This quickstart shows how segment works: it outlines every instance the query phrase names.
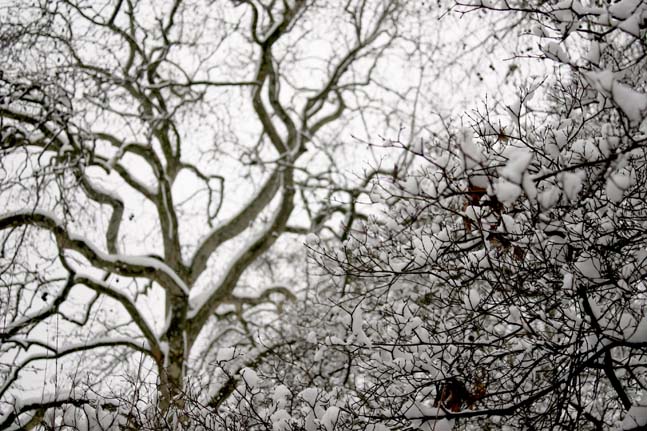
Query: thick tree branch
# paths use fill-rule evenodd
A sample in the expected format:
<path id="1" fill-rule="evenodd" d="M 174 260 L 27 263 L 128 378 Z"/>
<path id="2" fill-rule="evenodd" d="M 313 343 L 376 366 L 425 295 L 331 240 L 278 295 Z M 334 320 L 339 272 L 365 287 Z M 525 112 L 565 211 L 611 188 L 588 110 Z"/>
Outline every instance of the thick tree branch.
<path id="1" fill-rule="evenodd" d="M 189 317 L 189 333 L 191 339 L 195 339 L 208 319 L 220 303 L 230 295 L 236 286 L 241 276 L 251 263 L 271 247 L 285 229 L 286 225 L 294 207 L 294 189 L 291 168 L 286 168 L 282 175 L 282 194 L 281 201 L 270 223 L 243 251 L 230 265 L 221 282 L 210 292 L 206 298 L 193 304 Z"/>
<path id="2" fill-rule="evenodd" d="M 142 256 L 112 255 L 104 253 L 84 238 L 69 233 L 63 223 L 47 213 L 36 211 L 19 211 L 0 215 L 0 230 L 29 226 L 38 227 L 49 231 L 54 235 L 61 250 L 69 249 L 80 253 L 96 267 L 106 271 L 126 276 L 150 278 L 171 292 L 181 295 L 188 295 L 188 289 L 185 284 L 175 272 L 163 262 L 153 258 Z"/>
<path id="3" fill-rule="evenodd" d="M 237 236 L 249 227 L 250 225 L 258 216 L 270 203 L 276 195 L 280 188 L 281 180 L 281 168 L 277 167 L 259 190 L 254 197 L 253 196 L 241 211 L 229 220 L 218 226 L 202 241 L 190 261 L 190 270 L 189 283 L 193 284 L 206 268 L 207 262 L 210 256 L 214 253 L 217 248 L 225 242 Z"/>

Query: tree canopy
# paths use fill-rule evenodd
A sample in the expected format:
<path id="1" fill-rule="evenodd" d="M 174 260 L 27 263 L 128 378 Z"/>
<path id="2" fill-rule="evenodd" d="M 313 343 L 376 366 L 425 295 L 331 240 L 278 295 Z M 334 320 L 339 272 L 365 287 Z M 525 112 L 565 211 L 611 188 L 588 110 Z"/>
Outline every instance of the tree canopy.
<path id="1" fill-rule="evenodd" d="M 647 3 L 640 0 L 599 3 L 495 0 L 432 5 L 390 0 L 105 1 L 61 0 L 2 6 L 0 90 L 0 281 L 0 428 L 83 429 L 435 430 L 452 429 L 640 429 L 646 425 L 647 271 L 647 73 Z M 507 70 L 496 70 L 494 57 L 508 57 Z"/>
<path id="2" fill-rule="evenodd" d="M 393 143 L 403 154 L 398 170 L 375 179 L 369 193 L 377 213 L 366 222 L 357 224 L 349 240 L 336 247 L 312 241 L 313 255 L 339 282 L 325 288 L 338 292 L 328 306 L 337 323 L 319 342 L 322 348 L 343 352 L 354 371 L 343 410 L 357 420 L 381 424 L 382 428 L 405 425 L 422 429 L 642 429 L 647 423 L 644 402 L 647 335 L 645 274 L 647 270 L 646 185 L 647 103 L 645 65 L 645 3 L 624 1 L 609 5 L 586 5 L 576 1 L 553 3 L 482 2 L 463 6 L 512 14 L 532 23 L 528 37 L 540 39 L 534 57 L 548 61 L 549 73 L 527 80 L 514 97 L 497 105 L 486 104 L 471 114 L 469 127 L 451 128 L 417 146 Z"/>

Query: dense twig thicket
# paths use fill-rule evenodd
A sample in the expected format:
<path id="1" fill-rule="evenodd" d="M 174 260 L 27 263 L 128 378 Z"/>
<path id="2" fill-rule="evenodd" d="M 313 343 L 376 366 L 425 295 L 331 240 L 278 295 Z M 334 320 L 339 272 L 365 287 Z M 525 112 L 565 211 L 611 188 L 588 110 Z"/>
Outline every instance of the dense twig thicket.
<path id="1" fill-rule="evenodd" d="M 368 192 L 375 216 L 354 226 L 350 237 L 338 247 L 312 240 L 312 255 L 338 282 L 321 287 L 330 322 L 317 335 L 317 343 L 347 374 L 340 378 L 341 400 L 321 398 L 359 429 L 371 423 L 378 429 L 409 427 L 427 430 L 453 429 L 643 429 L 647 424 L 647 349 L 647 101 L 646 57 L 647 3 L 631 0 L 595 5 L 576 2 L 486 2 L 462 5 L 464 11 L 485 10 L 510 14 L 524 22 L 519 37 L 537 39 L 538 49 L 529 53 L 536 63 L 545 62 L 547 74 L 529 79 L 506 104 L 488 104 L 471 114 L 468 128 L 451 128 L 415 146 L 396 141 L 387 144 L 403 153 L 393 171 L 374 180 Z"/>

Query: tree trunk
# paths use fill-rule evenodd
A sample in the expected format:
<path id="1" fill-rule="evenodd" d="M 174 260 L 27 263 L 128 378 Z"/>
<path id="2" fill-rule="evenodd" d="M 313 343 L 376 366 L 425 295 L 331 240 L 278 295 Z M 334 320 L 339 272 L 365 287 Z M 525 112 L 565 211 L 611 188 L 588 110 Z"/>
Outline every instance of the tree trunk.
<path id="1" fill-rule="evenodd" d="M 164 336 L 164 340 L 168 346 L 164 367 L 160 372 L 161 377 L 159 390 L 160 400 L 160 409 L 165 413 L 172 407 L 182 410 L 185 402 L 183 394 L 184 385 L 185 363 L 187 352 L 185 326 L 187 306 L 187 297 L 178 295 L 173 296 L 169 295 L 167 298 L 166 311 L 171 314 L 169 325 Z"/>

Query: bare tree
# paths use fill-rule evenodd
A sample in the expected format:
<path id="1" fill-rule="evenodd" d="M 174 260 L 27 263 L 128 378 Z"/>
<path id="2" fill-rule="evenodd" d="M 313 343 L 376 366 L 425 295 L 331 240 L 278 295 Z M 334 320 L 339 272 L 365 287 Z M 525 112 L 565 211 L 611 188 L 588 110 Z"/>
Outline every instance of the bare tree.
<path id="1" fill-rule="evenodd" d="M 350 139 L 339 134 L 353 124 L 375 132 L 372 117 L 393 125 L 404 111 L 414 119 L 426 69 L 420 68 L 419 79 L 391 89 L 382 70 L 383 60 L 429 63 L 430 56 L 418 58 L 410 24 L 416 15 L 398 0 L 332 2 L 296 0 L 179 1 L 166 2 L 123 0 L 107 2 L 63 0 L 2 6 L 0 91 L 1 175 L 0 256 L 2 327 L 0 398 L 3 404 L 2 424 L 71 425 L 50 411 L 68 405 L 81 412 L 93 405 L 96 415 L 123 407 L 108 399 L 124 397 L 117 386 L 110 397 L 103 392 L 113 374 L 137 373 L 127 390 L 135 400 L 151 380 L 156 383 L 161 413 L 184 406 L 183 396 L 192 382 L 203 386 L 202 402 L 216 408 L 233 393 L 241 366 L 253 367 L 265 355 L 293 341 L 271 325 L 285 302 L 293 299 L 294 264 L 300 257 L 289 252 L 298 235 L 318 231 L 332 217 L 341 217 L 348 228 L 359 215 L 355 203 L 359 192 L 345 181 L 339 156 L 355 154 L 341 145 Z M 55 381 L 28 399 L 31 367 L 50 374 Z M 214 375 L 216 358 L 227 356 L 230 348 L 241 361 L 230 376 Z M 99 423 L 85 415 L 85 424 Z"/>

